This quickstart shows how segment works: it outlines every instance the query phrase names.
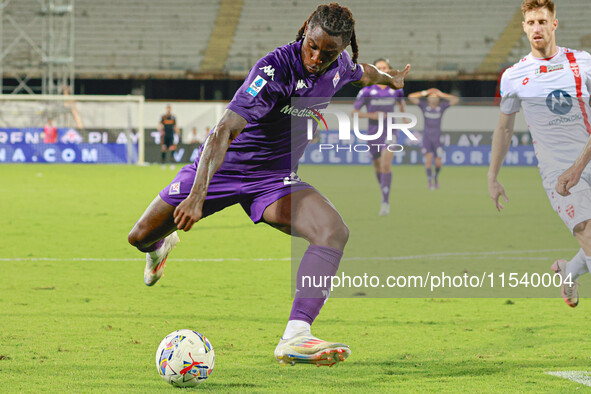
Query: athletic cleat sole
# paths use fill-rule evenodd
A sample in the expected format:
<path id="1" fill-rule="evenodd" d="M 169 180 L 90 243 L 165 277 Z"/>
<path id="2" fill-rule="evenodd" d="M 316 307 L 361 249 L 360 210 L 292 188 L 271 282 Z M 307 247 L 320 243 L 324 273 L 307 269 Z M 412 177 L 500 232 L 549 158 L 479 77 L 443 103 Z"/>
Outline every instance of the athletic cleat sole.
<path id="1" fill-rule="evenodd" d="M 309 364 L 314 364 L 318 367 L 323 366 L 331 367 L 337 363 L 345 361 L 351 353 L 350 349 L 338 347 L 338 348 L 324 350 L 309 356 L 286 354 L 277 358 L 281 366 L 290 365 L 294 365 L 298 363 Z"/>

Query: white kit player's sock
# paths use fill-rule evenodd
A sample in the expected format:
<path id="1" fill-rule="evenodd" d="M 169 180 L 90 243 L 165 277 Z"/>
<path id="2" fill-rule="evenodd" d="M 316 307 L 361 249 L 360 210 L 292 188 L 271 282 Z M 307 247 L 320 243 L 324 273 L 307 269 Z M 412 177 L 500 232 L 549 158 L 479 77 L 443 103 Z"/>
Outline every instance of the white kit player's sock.
<path id="1" fill-rule="evenodd" d="M 591 257 L 586 256 L 582 248 L 578 252 L 566 265 L 566 275 L 571 274 L 571 280 L 576 280 L 579 276 L 589 272 L 589 267 L 591 267 Z"/>
<path id="2" fill-rule="evenodd" d="M 591 256 L 585 256 L 586 264 L 586 271 L 582 273 L 591 272 Z M 568 264 L 567 265 L 568 267 Z"/>
<path id="3" fill-rule="evenodd" d="M 289 339 L 299 333 L 306 331 L 309 333 L 311 329 L 311 325 L 305 321 L 297 320 L 290 320 L 287 324 L 285 331 L 281 339 Z"/>

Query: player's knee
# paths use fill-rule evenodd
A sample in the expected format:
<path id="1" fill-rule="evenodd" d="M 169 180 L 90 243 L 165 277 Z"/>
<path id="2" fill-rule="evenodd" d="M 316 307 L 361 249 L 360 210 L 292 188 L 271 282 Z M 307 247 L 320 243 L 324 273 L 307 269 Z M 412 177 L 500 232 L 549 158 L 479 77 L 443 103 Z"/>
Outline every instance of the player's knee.
<path id="1" fill-rule="evenodd" d="M 350 231 L 348 226 L 343 222 L 342 225 L 341 230 L 342 232 L 341 236 L 341 240 L 343 244 L 343 249 L 344 247 L 348 241 L 350 235 Z"/>
<path id="2" fill-rule="evenodd" d="M 138 221 L 134 226 L 128 235 L 128 240 L 129 244 L 139 249 L 143 248 L 143 247 L 147 246 L 143 240 L 142 233 L 140 226 Z"/>
<path id="3" fill-rule="evenodd" d="M 343 249 L 348 241 L 350 232 L 348 227 L 342 220 L 331 224 L 327 226 L 323 226 L 321 230 L 317 235 L 316 243 L 324 245 L 338 249 Z"/>
<path id="4" fill-rule="evenodd" d="M 128 235 L 128 243 L 133 246 L 136 247 L 141 246 L 140 244 L 140 240 L 138 239 L 137 234 L 134 230 L 135 230 L 135 226 L 134 229 L 132 229 Z"/>

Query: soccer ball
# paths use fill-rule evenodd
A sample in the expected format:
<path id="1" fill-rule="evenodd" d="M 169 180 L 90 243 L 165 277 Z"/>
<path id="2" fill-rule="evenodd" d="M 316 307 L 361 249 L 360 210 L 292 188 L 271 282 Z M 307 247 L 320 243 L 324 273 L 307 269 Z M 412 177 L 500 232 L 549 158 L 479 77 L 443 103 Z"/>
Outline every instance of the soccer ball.
<path id="1" fill-rule="evenodd" d="M 173 332 L 166 336 L 161 342 L 157 350 L 155 359 L 158 372 L 165 381 L 176 387 L 194 387 L 200 384 L 209 377 L 214 367 L 215 356 L 213 348 L 211 344 L 207 338 L 198 332 L 187 329 L 181 329 Z"/>

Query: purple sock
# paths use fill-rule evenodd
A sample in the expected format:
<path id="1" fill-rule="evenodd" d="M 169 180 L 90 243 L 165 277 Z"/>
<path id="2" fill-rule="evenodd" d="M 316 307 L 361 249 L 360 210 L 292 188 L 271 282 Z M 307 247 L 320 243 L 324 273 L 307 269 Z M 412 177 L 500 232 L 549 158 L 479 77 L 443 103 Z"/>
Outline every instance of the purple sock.
<path id="1" fill-rule="evenodd" d="M 432 170 L 431 168 L 427 168 L 426 171 L 427 176 L 429 183 L 431 183 L 432 175 Z"/>
<path id="2" fill-rule="evenodd" d="M 340 250 L 324 246 L 310 245 L 304 255 L 299 266 L 297 274 L 297 281 L 296 296 L 294 300 L 289 320 L 300 320 L 312 324 L 329 295 L 331 283 L 331 277 L 335 275 L 338 269 L 343 252 Z"/>
<path id="3" fill-rule="evenodd" d="M 153 244 L 145 248 L 142 248 L 138 247 L 138 250 L 142 251 L 140 252 L 145 252 L 147 253 L 152 252 L 158 249 L 163 245 L 164 241 L 164 239 L 161 239 L 159 240 Z"/>
<path id="4" fill-rule="evenodd" d="M 382 173 L 376 172 L 375 174 L 378 182 L 381 186 Z"/>
<path id="5" fill-rule="evenodd" d="M 441 171 L 441 168 L 436 167 L 435 170 L 435 179 L 437 179 L 440 171 Z"/>
<path id="6" fill-rule="evenodd" d="M 391 186 L 392 174 L 390 173 L 383 173 L 382 175 L 380 185 L 381 183 L 381 189 L 383 198 L 383 202 L 389 203 L 389 197 Z"/>

